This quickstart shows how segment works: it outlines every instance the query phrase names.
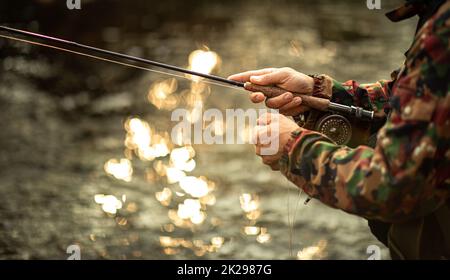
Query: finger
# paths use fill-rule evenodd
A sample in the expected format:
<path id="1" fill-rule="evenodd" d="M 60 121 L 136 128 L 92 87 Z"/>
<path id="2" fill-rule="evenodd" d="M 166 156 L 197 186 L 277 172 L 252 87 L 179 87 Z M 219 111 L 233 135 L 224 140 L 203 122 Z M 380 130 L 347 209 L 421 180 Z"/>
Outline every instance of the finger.
<path id="1" fill-rule="evenodd" d="M 280 170 L 279 161 L 275 161 L 277 162 L 271 164 L 270 167 L 273 171 L 277 171 Z"/>
<path id="2" fill-rule="evenodd" d="M 292 93 L 288 92 L 286 92 L 276 97 L 270 98 L 266 100 L 266 103 L 267 107 L 275 109 L 278 109 L 287 105 L 292 101 L 293 101 L 294 97 Z"/>
<path id="3" fill-rule="evenodd" d="M 253 92 L 252 94 L 251 92 L 250 98 L 253 103 L 260 103 L 264 101 L 265 99 L 265 98 L 264 94 L 263 94 L 259 92 Z"/>
<path id="4" fill-rule="evenodd" d="M 292 102 L 289 102 L 284 105 L 283 106 L 279 108 L 280 112 L 280 113 L 285 114 L 283 113 L 299 107 L 302 103 L 302 101 L 301 97 L 296 96 L 298 97 L 293 97 Z"/>
<path id="5" fill-rule="evenodd" d="M 259 126 L 259 125 L 255 127 L 252 136 L 252 143 L 253 143 L 258 146 L 260 146 L 269 145 L 271 140 L 269 136 L 270 130 L 271 129 L 267 126 Z"/>
<path id="6" fill-rule="evenodd" d="M 260 126 L 265 126 L 270 124 L 272 119 L 272 117 L 270 113 L 265 113 L 259 117 L 257 121 L 257 125 Z"/>
<path id="7" fill-rule="evenodd" d="M 259 156 L 261 152 L 261 147 L 259 145 L 255 145 L 255 154 Z"/>
<path id="8" fill-rule="evenodd" d="M 255 145 L 255 154 L 259 156 L 267 156 L 267 154 L 263 152 L 265 151 L 262 149 L 266 149 L 270 148 L 270 145 L 259 144 Z"/>
<path id="9" fill-rule="evenodd" d="M 250 82 L 259 85 L 272 85 L 279 84 L 283 83 L 285 78 L 287 74 L 285 72 L 281 71 L 275 71 L 262 75 L 254 75 L 250 76 Z"/>
<path id="10" fill-rule="evenodd" d="M 255 126 L 252 132 L 252 144 L 258 145 L 258 146 L 262 145 L 260 141 L 259 135 L 262 134 L 267 133 L 267 128 L 266 126 L 258 125 L 256 126 Z"/>
<path id="11" fill-rule="evenodd" d="M 258 145 L 258 136 L 257 132 L 258 130 L 258 126 L 256 126 L 252 129 L 251 133 L 251 137 L 250 142 L 251 140 L 250 144 Z"/>
<path id="12" fill-rule="evenodd" d="M 261 156 L 263 163 L 270 166 L 271 165 L 276 164 L 274 163 L 278 162 L 278 157 L 276 156 Z"/>
<path id="13" fill-rule="evenodd" d="M 266 69 L 253 70 L 235 74 L 228 77 L 227 79 L 237 81 L 243 82 L 247 82 L 249 81 L 251 76 L 257 76 L 267 74 L 272 72 L 275 71 L 276 68 L 264 68 Z"/>
<path id="14" fill-rule="evenodd" d="M 262 146 L 266 146 L 270 145 L 273 139 L 272 140 L 271 133 L 271 127 L 269 126 L 263 126 L 257 133 L 257 144 Z"/>

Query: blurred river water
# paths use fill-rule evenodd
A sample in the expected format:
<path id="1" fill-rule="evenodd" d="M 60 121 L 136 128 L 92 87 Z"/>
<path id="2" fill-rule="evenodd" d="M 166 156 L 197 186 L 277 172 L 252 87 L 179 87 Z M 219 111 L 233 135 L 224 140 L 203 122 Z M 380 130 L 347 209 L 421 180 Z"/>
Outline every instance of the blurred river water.
<path id="1" fill-rule="evenodd" d="M 368 245 L 380 245 L 383 259 L 389 258 L 387 249 L 371 235 L 365 220 L 322 205 L 315 200 L 303 206 L 306 197 L 280 174 L 265 167 L 255 155 L 252 145 L 206 145 L 178 146 L 169 139 L 174 122 L 169 121 L 174 108 L 192 109 L 196 101 L 202 102 L 204 109 L 264 108 L 251 103 L 243 91 L 126 67 L 0 38 L 0 196 L 0 259 L 67 259 L 66 247 L 80 245 L 82 259 L 365 259 Z M 223 76 L 250 69 L 288 66 L 306 73 L 326 73 L 340 80 L 354 79 L 364 82 L 390 78 L 390 72 L 400 66 L 414 34 L 415 22 L 390 23 L 383 14 L 401 1 L 383 1 L 382 10 L 368 10 L 365 1 L 173 1 L 82 1 L 82 10 L 69 11 L 60 0 L 1 2 L 1 23 L 112 50 Z M 219 124 L 215 133 L 221 133 Z"/>

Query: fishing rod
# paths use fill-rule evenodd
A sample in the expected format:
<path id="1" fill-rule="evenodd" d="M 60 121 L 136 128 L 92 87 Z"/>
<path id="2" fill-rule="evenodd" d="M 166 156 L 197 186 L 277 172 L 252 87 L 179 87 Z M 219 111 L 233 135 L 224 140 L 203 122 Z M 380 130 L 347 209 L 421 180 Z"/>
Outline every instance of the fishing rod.
<path id="1" fill-rule="evenodd" d="M 18 29 L 2 26 L 0 26 L 0 30 L 13 34 L 21 35 L 25 37 L 34 38 L 49 42 L 59 43 L 68 46 L 86 50 L 95 52 L 101 54 L 107 55 L 145 64 L 174 71 L 192 75 L 227 84 L 234 86 L 240 87 L 244 87 L 244 83 L 226 79 L 218 76 L 202 73 L 171 65 L 142 58 L 120 53 L 94 47 L 87 45 L 82 44 L 75 42 L 62 39 L 41 34 Z"/>
<path id="2" fill-rule="evenodd" d="M 25 42 L 72 53 L 123 65 L 164 74 L 177 76 L 171 73 L 157 71 L 116 60 L 108 59 L 104 57 L 92 55 L 88 53 L 75 51 L 73 48 L 111 57 L 118 58 L 133 62 L 156 67 L 203 78 L 213 82 L 211 83 L 224 86 L 243 89 L 253 92 L 261 92 L 268 98 L 272 98 L 281 95 L 287 91 L 283 89 L 275 86 L 264 86 L 253 84 L 249 82 L 244 83 L 209 74 L 199 72 L 172 65 L 159 62 L 125 54 L 111 51 L 59 38 L 4 26 L 0 26 L 0 31 L 13 35 L 18 35 L 30 39 L 37 39 L 38 41 L 25 40 L 11 36 L 0 35 L 3 38 Z M 374 112 L 355 106 L 349 106 L 329 101 L 331 100 L 293 92 L 293 96 L 298 96 L 302 98 L 302 104 L 319 111 L 334 113 L 339 113 L 352 116 L 358 119 L 370 120 L 374 120 Z M 350 129 L 348 121 L 335 119 L 326 119 L 327 123 L 321 123 L 326 128 L 331 130 L 327 133 L 319 129 L 317 130 L 328 134 L 336 133 L 336 129 L 340 130 L 339 125 L 344 126 Z M 56 45 L 62 45 L 73 49 L 63 48 Z M 347 132 L 345 139 L 350 138 Z M 39 43 L 40 40 L 49 44 Z M 51 46 L 51 43 L 57 44 Z M 339 142 L 346 143 L 343 140 Z"/>

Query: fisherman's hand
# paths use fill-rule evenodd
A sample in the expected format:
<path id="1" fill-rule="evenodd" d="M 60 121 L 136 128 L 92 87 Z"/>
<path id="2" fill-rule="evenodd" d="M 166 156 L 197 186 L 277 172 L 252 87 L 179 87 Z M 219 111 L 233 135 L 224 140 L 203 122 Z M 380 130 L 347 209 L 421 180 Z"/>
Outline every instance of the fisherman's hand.
<path id="1" fill-rule="evenodd" d="M 285 146 L 291 137 L 291 133 L 301 128 L 292 120 L 282 115 L 267 113 L 260 117 L 254 131 L 254 137 L 256 150 L 256 154 L 262 158 L 263 163 L 269 166 L 274 170 L 280 170 L 279 161 L 282 155 Z"/>
<path id="2" fill-rule="evenodd" d="M 314 86 L 314 78 L 286 67 L 284 68 L 269 68 L 258 70 L 244 72 L 230 76 L 228 79 L 243 82 L 250 82 L 257 85 L 268 86 L 276 86 L 286 90 L 284 94 L 267 100 L 262 93 L 252 93 L 250 99 L 255 103 L 259 103 L 266 100 L 266 104 L 269 108 L 279 109 L 280 113 L 289 116 L 295 116 L 308 110 L 308 107 L 301 105 L 302 101 L 300 97 L 294 97 L 291 92 L 303 94 L 312 94 Z"/>

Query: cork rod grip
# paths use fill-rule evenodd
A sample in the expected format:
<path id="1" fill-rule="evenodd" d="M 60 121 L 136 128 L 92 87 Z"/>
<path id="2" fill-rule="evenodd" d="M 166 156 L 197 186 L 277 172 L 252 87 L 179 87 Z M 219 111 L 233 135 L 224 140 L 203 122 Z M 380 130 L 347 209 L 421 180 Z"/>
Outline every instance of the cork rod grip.
<path id="1" fill-rule="evenodd" d="M 330 101 L 327 99 L 315 97 L 303 94 L 295 93 L 293 92 L 294 96 L 298 96 L 302 98 L 302 104 L 314 109 L 322 111 L 326 111 L 329 109 Z M 246 90 L 254 92 L 260 92 L 264 94 L 268 98 L 272 98 L 280 95 L 286 92 L 286 90 L 273 86 L 263 86 L 257 85 L 247 82 L 244 87 Z"/>

